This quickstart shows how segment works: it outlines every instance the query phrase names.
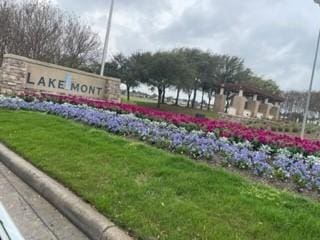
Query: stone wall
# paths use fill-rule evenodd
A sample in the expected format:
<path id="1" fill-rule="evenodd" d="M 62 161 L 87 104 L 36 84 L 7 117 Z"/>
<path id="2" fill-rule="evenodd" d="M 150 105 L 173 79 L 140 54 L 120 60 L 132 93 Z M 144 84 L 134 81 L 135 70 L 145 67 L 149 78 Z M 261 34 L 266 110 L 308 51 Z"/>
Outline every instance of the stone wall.
<path id="1" fill-rule="evenodd" d="M 272 115 L 274 119 L 275 120 L 279 120 L 280 114 L 280 106 L 272 106 L 270 110 L 270 115 Z"/>
<path id="2" fill-rule="evenodd" d="M 259 108 L 259 112 L 263 114 L 263 117 L 268 119 L 269 118 L 271 107 L 272 109 L 272 104 L 268 103 L 264 103 L 260 104 Z"/>
<path id="3" fill-rule="evenodd" d="M 5 54 L 3 59 L 3 63 L 0 72 L 0 93 L 13 95 L 26 94 L 56 93 L 63 95 L 74 95 L 93 98 L 106 99 L 120 102 L 121 93 L 120 86 L 121 83 L 120 79 L 108 77 L 102 77 L 98 75 L 56 65 L 33 60 L 27 58 L 9 54 Z"/>
<path id="4" fill-rule="evenodd" d="M 250 112 L 251 110 L 251 117 L 252 117 L 256 118 L 257 116 L 260 104 L 260 101 L 249 100 L 247 103 L 247 105 L 246 110 L 247 108 Z"/>
<path id="5" fill-rule="evenodd" d="M 24 84 L 26 76 L 26 63 L 19 59 L 7 58 L 4 57 L 2 65 L 0 75 L 1 73 L 0 82 L 0 93 L 9 95 L 22 94 L 24 91 Z"/>
<path id="6" fill-rule="evenodd" d="M 245 97 L 236 95 L 233 99 L 232 102 L 231 106 L 236 109 L 236 115 L 242 116 L 245 108 L 245 106 L 247 99 Z"/>
<path id="7" fill-rule="evenodd" d="M 222 112 L 222 114 L 225 110 L 226 98 L 226 96 L 222 94 L 218 95 L 215 95 L 214 104 L 214 108 L 213 106 L 214 111 L 218 112 Z"/>
<path id="8" fill-rule="evenodd" d="M 105 99 L 116 101 L 120 101 L 121 91 L 120 87 L 121 81 L 120 83 L 119 79 L 109 77 L 108 80 L 107 84 L 105 86 Z"/>

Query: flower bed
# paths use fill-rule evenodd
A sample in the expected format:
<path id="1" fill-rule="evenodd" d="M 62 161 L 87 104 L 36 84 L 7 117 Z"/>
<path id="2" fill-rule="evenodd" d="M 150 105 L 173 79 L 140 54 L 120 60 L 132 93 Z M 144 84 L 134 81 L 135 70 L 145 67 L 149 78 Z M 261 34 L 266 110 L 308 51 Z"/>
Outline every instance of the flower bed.
<path id="1" fill-rule="evenodd" d="M 148 118 L 166 121 L 179 126 L 183 126 L 189 124 L 197 125 L 206 131 L 214 132 L 222 137 L 232 138 L 236 140 L 247 140 L 260 146 L 262 144 L 267 144 L 276 148 L 289 148 L 294 152 L 316 153 L 320 151 L 320 141 L 317 141 L 305 139 L 303 140 L 298 137 L 291 136 L 286 134 L 281 134 L 266 130 L 248 127 L 242 124 L 223 120 L 216 120 L 204 118 L 198 118 L 187 115 L 160 111 L 156 109 L 152 109 L 130 104 L 114 103 L 116 102 L 71 96 L 65 96 L 49 94 L 44 94 L 41 96 L 45 99 L 50 99 L 63 102 L 68 102 L 74 104 L 84 104 L 95 107 L 120 112 L 132 113 L 138 116 L 142 116 Z"/>
<path id="2" fill-rule="evenodd" d="M 46 112 L 85 123 L 93 126 L 98 127 L 119 135 L 132 136 L 156 146 L 162 148 L 175 152 L 188 155 L 196 159 L 212 159 L 216 153 L 221 153 L 224 157 L 223 164 L 237 167 L 241 169 L 246 169 L 259 176 L 274 178 L 278 178 L 283 181 L 292 180 L 300 187 L 305 187 L 309 189 L 313 189 L 320 190 L 320 162 L 318 158 L 314 156 L 310 156 L 306 157 L 300 154 L 295 154 L 285 149 L 278 149 L 275 153 L 273 149 L 266 145 L 262 145 L 258 149 L 251 143 L 247 141 L 242 143 L 238 143 L 224 137 L 217 137 L 213 132 L 194 131 L 190 132 L 185 129 L 163 121 L 161 122 L 153 121 L 136 117 L 132 114 L 121 114 L 114 112 L 81 105 L 62 104 L 44 101 L 37 101 L 27 102 L 18 98 L 9 98 L 0 96 L 0 108 L 19 109 Z"/>

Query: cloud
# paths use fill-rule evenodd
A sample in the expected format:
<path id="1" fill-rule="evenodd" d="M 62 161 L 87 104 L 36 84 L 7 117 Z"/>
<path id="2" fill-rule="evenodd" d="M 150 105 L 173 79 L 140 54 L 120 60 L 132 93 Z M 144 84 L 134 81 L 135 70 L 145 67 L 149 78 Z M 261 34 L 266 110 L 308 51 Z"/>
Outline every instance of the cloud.
<path id="1" fill-rule="evenodd" d="M 283 89 L 307 89 L 314 55 L 317 32 L 320 25 L 320 8 L 315 5 L 312 0 L 308 1 L 276 0 L 248 0 L 244 1 L 234 0 L 129 0 L 115 0 L 115 9 L 111 35 L 110 50 L 113 54 L 120 52 L 129 54 L 138 50 L 148 50 L 155 51 L 159 49 L 166 49 L 183 46 L 196 47 L 214 52 L 239 56 L 245 59 L 246 65 L 251 68 L 259 75 L 274 79 Z M 63 8 L 81 16 L 88 22 L 104 37 L 107 14 L 110 2 L 105 0 L 55 0 Z M 320 90 L 320 74 L 316 74 L 315 88 Z"/>

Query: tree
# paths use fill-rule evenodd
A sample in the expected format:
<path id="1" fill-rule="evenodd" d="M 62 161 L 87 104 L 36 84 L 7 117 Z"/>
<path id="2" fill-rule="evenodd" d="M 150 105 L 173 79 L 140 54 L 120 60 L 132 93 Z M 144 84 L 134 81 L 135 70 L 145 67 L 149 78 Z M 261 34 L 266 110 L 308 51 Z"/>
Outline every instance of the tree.
<path id="1" fill-rule="evenodd" d="M 157 52 L 153 54 L 148 52 L 147 53 L 139 54 L 139 57 L 137 59 L 137 66 L 140 66 L 137 70 L 137 74 L 140 78 L 140 81 L 148 85 L 156 88 L 158 92 L 158 100 L 157 107 L 160 108 L 161 103 L 164 99 L 165 95 L 165 90 L 173 83 L 177 73 L 177 65 L 175 62 L 175 60 L 170 52 Z"/>
<path id="2" fill-rule="evenodd" d="M 193 91 L 195 83 L 195 80 L 198 75 L 197 69 L 193 59 L 191 57 L 197 54 L 201 53 L 201 50 L 196 49 L 182 48 L 178 48 L 173 50 L 173 54 L 175 54 L 178 59 L 179 62 L 176 75 L 176 78 L 173 84 L 176 88 L 177 90 L 177 94 L 175 104 L 178 105 L 179 97 L 181 90 L 188 94 L 188 98 L 187 107 L 190 107 L 191 98 Z"/>
<path id="3" fill-rule="evenodd" d="M 244 64 L 244 60 L 238 57 L 234 56 L 222 55 L 220 58 L 221 64 L 219 70 L 218 68 L 217 76 L 220 80 L 220 84 L 223 84 L 234 83 L 242 81 L 248 77 L 248 74 L 249 76 L 251 72 L 250 70 L 245 68 Z M 230 103 L 231 100 L 234 95 L 229 91 L 225 91 L 226 97 L 226 103 L 225 113 L 228 110 Z"/>
<path id="4" fill-rule="evenodd" d="M 4 53 L 6 52 L 15 54 L 39 60 L 62 65 L 69 67 L 80 68 L 85 68 L 84 65 L 91 64 L 98 56 L 97 51 L 100 45 L 98 35 L 91 30 L 90 26 L 81 22 L 79 18 L 69 15 L 47 1 L 35 0 L 16 1 L 6 0 L 0 0 L 0 59 L 2 59 Z"/>
<path id="5" fill-rule="evenodd" d="M 200 64 L 200 77 L 201 81 L 200 83 L 202 90 L 202 98 L 200 108 L 203 109 L 204 100 L 204 96 L 206 92 L 208 95 L 209 102 L 208 103 L 207 109 L 209 110 L 213 92 L 219 82 L 220 78 L 219 77 L 220 68 L 223 66 L 221 60 L 220 56 L 218 55 L 208 54 L 208 53 L 203 56 L 204 60 L 203 61 L 201 66 Z"/>
<path id="6" fill-rule="evenodd" d="M 99 55 L 99 50 L 100 42 L 97 34 L 92 31 L 90 26 L 81 24 L 80 19 L 74 16 L 69 16 L 67 20 L 63 29 L 62 46 L 61 55 L 59 60 L 59 64 L 69 67 L 76 68 L 95 61 Z"/>
<path id="7" fill-rule="evenodd" d="M 249 84 L 253 85 L 258 88 L 265 91 L 269 92 L 271 94 L 275 95 L 279 95 L 281 92 L 279 87 L 274 81 L 270 79 L 268 80 L 264 80 L 262 77 L 256 76 L 252 74 L 249 78 L 248 81 Z"/>
<path id="8" fill-rule="evenodd" d="M 174 49 L 171 53 L 172 60 L 175 65 L 175 69 L 173 71 L 173 81 L 171 84 L 175 86 L 177 93 L 175 101 L 175 105 L 177 106 L 179 101 L 179 98 L 181 90 L 185 90 L 187 88 L 192 88 L 193 82 L 193 80 L 195 76 L 195 71 L 194 66 L 189 63 L 182 49 Z"/>
<path id="9" fill-rule="evenodd" d="M 125 83 L 127 92 L 127 99 L 129 102 L 130 98 L 130 92 L 131 88 L 137 87 L 139 84 L 139 75 L 138 68 L 139 70 L 138 61 L 139 55 L 137 54 L 133 54 L 128 58 L 124 58 L 119 56 L 117 61 L 121 63 L 122 61 L 122 66 L 121 70 L 122 74 L 120 77 L 123 83 Z"/>
<path id="10" fill-rule="evenodd" d="M 220 55 L 215 54 L 210 56 L 210 73 L 209 78 L 206 84 L 205 89 L 207 91 L 208 99 L 208 104 L 207 108 L 208 112 L 210 110 L 210 106 L 213 94 L 220 83 L 221 79 L 220 78 L 221 67 L 222 69 L 224 67 L 222 59 Z"/>
<path id="11" fill-rule="evenodd" d="M 200 106 L 201 110 L 202 110 L 204 102 L 204 95 L 205 91 L 209 88 L 211 75 L 212 75 L 211 62 L 210 60 L 211 56 L 209 53 L 202 53 L 200 59 L 201 60 L 197 62 L 197 70 L 199 78 L 196 80 L 198 80 L 196 84 L 198 83 L 200 88 L 201 88 L 202 94 L 202 96 Z M 194 107 L 195 101 L 196 92 L 195 90 L 194 97 L 192 107 Z"/>
<path id="12" fill-rule="evenodd" d="M 194 107 L 198 88 L 200 87 L 200 66 L 203 60 L 203 53 L 201 50 L 194 48 L 193 49 L 187 48 L 180 48 L 175 51 L 179 52 L 180 56 L 183 56 L 188 66 L 192 66 L 192 74 L 189 75 L 188 84 L 184 88 L 185 92 L 187 92 L 188 96 L 188 107 L 190 106 L 190 102 L 192 91 L 193 93 L 193 98 L 191 104 L 192 107 Z M 189 86 L 192 85 L 191 87 Z"/>
<path id="13" fill-rule="evenodd" d="M 122 54 L 117 54 L 119 55 L 114 56 L 112 61 L 108 63 L 105 64 L 105 70 L 104 75 L 120 78 L 122 83 L 126 85 L 127 96 L 127 100 L 130 101 L 130 90 L 135 87 L 139 86 L 139 80 L 138 82 L 139 77 L 138 68 L 138 62 L 139 54 L 134 54 L 129 57 L 127 57 Z"/>
<path id="14" fill-rule="evenodd" d="M 10 29 L 12 29 L 11 24 L 12 24 L 11 17 L 12 16 L 14 12 L 14 8 L 13 4 L 8 1 L 1 0 L 0 3 L 0 66 L 2 63 L 2 57 L 7 51 L 7 47 L 10 41 Z"/>
<path id="15" fill-rule="evenodd" d="M 166 89 L 173 85 L 175 85 L 178 78 L 183 76 L 182 75 L 182 71 L 183 71 L 182 67 L 182 63 L 178 56 L 174 54 L 175 53 L 171 51 L 169 52 L 163 52 L 157 57 L 161 59 L 163 59 L 157 63 L 160 63 L 158 67 L 162 69 L 163 73 L 162 88 L 162 92 L 161 103 L 163 104 L 165 103 L 165 99 Z"/>
<path id="16" fill-rule="evenodd" d="M 198 90 L 201 85 L 201 77 L 202 77 L 204 73 L 202 72 L 206 67 L 208 63 L 207 55 L 204 53 L 196 49 L 192 49 L 190 53 L 190 64 L 194 65 L 194 67 L 196 71 L 196 76 L 194 82 L 193 93 L 193 97 L 191 105 L 192 108 L 196 107 L 195 106 L 196 99 L 197 93 Z"/>
<path id="17" fill-rule="evenodd" d="M 219 57 L 222 65 L 217 74 L 219 76 L 221 84 L 233 83 L 238 79 L 240 79 L 237 76 L 238 74 L 244 71 L 244 62 L 243 60 L 239 58 L 234 56 L 223 55 Z"/>
<path id="18" fill-rule="evenodd" d="M 187 92 L 188 96 L 189 96 L 188 103 L 188 108 L 190 104 L 190 100 L 192 92 L 193 81 L 195 74 L 193 67 L 184 62 L 180 67 L 179 72 L 180 70 L 180 73 L 175 84 L 176 84 L 177 92 L 176 100 L 175 101 L 175 105 L 178 105 L 179 98 L 181 90 Z M 189 95 L 188 93 L 189 91 L 190 93 Z"/>
<path id="19" fill-rule="evenodd" d="M 281 105 L 285 115 L 289 118 L 287 119 L 290 120 L 296 121 L 297 119 L 302 120 L 305 109 L 307 97 L 308 92 L 304 91 L 289 91 L 283 93 L 283 96 L 285 100 Z M 311 95 L 309 111 L 309 117 L 312 116 L 314 118 L 320 115 L 320 107 L 319 103 L 320 99 L 320 92 L 312 92 Z"/>
<path id="20" fill-rule="evenodd" d="M 310 110 L 317 113 L 320 113 L 320 91 L 316 92 L 312 92 L 310 103 Z"/>

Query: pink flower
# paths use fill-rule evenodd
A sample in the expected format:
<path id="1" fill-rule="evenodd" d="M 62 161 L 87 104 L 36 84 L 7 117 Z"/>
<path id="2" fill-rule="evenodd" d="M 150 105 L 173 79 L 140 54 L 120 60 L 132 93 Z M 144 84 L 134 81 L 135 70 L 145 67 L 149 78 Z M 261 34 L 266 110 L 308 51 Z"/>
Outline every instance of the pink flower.
<path id="1" fill-rule="evenodd" d="M 235 137 L 250 141 L 256 140 L 263 144 L 275 145 L 279 147 L 296 147 L 309 153 L 320 152 L 320 141 L 309 140 L 307 139 L 302 140 L 298 137 L 294 137 L 289 135 L 276 133 L 271 131 L 248 127 L 242 124 L 224 120 L 217 120 L 202 118 L 198 118 L 188 115 L 170 112 L 166 112 L 155 109 L 129 104 L 119 103 L 110 101 L 74 96 L 70 96 L 51 94 L 42 94 L 42 97 L 76 104 L 86 104 L 98 108 L 131 113 L 153 119 L 158 119 L 172 123 L 176 125 L 187 124 L 195 124 L 208 131 L 212 131 L 219 130 L 221 135 L 228 138 Z"/>

